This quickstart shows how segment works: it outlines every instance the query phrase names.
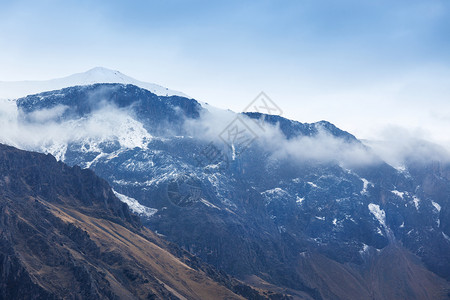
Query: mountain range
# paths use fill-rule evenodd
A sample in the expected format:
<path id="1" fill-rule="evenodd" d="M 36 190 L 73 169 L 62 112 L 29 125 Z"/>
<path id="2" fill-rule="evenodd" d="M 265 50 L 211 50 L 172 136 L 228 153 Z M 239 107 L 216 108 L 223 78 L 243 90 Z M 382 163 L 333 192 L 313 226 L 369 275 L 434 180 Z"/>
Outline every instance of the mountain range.
<path id="1" fill-rule="evenodd" d="M 135 231 L 157 245 L 171 243 L 185 253 L 237 278 L 248 285 L 249 298 L 263 295 L 257 289 L 283 294 L 300 299 L 447 299 L 450 294 L 450 164 L 446 161 L 406 159 L 402 168 L 395 168 L 384 161 L 366 144 L 328 122 L 302 123 L 262 112 L 237 113 L 220 110 L 179 93 L 141 83 L 112 70 L 94 69 L 71 80 L 52 81 L 57 90 L 50 90 L 48 84 L 42 84 L 38 94 L 28 95 L 13 101 L 16 111 L 12 132 L 21 133 L 8 136 L 7 142 L 23 149 L 50 154 L 82 174 L 93 171 L 115 189 L 107 196 L 119 208 L 118 199 L 127 204 L 133 215 L 123 208 L 110 212 L 125 223 L 123 230 Z M 98 205 L 88 204 L 89 215 L 83 217 L 65 216 L 60 218 L 93 231 L 102 231 L 116 225 L 95 225 L 92 219 L 105 210 L 100 204 L 106 200 L 100 197 Z M 79 187 L 64 188 L 61 195 L 52 193 L 33 195 L 33 201 L 46 201 L 47 209 L 58 211 L 49 199 L 70 198 L 57 205 L 77 206 Z M 231 282 L 238 282 L 227 277 L 227 284 L 215 287 L 223 293 L 236 291 Z M 207 294 L 189 294 L 185 291 L 176 290 L 181 296 L 208 299 Z M 30 194 L 45 190 L 44 185 L 30 186 Z M 139 268 L 154 275 L 155 269 L 147 265 Z M 153 287 L 155 297 L 166 297 Z M 56 169 L 67 168 L 55 161 Z M 37 218 L 26 222 L 36 226 Z M 96 236 L 95 245 L 102 244 Z M 55 186 L 67 185 L 56 181 Z M 48 292 L 47 283 L 41 285 Z"/>
<path id="2" fill-rule="evenodd" d="M 50 155 L 28 152 L 0 144 L 0 171 L 2 175 L 0 182 L 0 225 L 0 299 L 242 299 L 246 298 L 263 299 L 273 297 L 284 298 L 280 295 L 256 290 L 212 268 L 178 247 L 163 240 L 141 224 L 137 215 L 131 214 L 127 206 L 116 197 L 108 184 L 89 170 L 65 165 Z"/>

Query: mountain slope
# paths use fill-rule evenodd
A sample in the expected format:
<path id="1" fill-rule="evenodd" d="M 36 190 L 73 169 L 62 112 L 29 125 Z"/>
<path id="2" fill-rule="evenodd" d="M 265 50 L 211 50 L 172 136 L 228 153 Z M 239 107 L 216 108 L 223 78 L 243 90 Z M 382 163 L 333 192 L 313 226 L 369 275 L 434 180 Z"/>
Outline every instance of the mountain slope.
<path id="1" fill-rule="evenodd" d="M 426 269 L 419 259 L 400 245 L 386 247 L 377 253 L 367 253 L 365 262 L 360 265 L 338 263 L 319 253 L 305 253 L 298 265 L 303 280 L 320 292 L 322 298 L 329 299 L 447 299 L 449 290 L 448 282 Z"/>
<path id="2" fill-rule="evenodd" d="M 106 182 L 94 175 L 92 171 L 69 167 L 47 155 L 25 152 L 0 144 L 0 295 L 0 299 L 59 299 L 63 298 L 108 299 L 243 299 L 229 289 L 234 289 L 247 297 L 262 298 L 256 291 L 210 268 L 193 257 L 162 240 L 149 230 L 141 227 L 139 220 L 129 212 L 128 207 L 116 198 Z"/>

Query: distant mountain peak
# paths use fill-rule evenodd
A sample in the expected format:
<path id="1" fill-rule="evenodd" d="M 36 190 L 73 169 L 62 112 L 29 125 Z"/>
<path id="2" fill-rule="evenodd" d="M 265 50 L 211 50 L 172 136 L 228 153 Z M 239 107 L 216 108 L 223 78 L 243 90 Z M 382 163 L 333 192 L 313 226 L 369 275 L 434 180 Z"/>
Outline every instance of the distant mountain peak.
<path id="1" fill-rule="evenodd" d="M 55 79 L 40 81 L 28 81 L 6 82 L 0 82 L 0 99 L 15 99 L 29 95 L 52 90 L 57 90 L 73 86 L 79 86 L 90 85 L 98 83 L 108 83 L 131 84 L 147 90 L 157 95 L 164 96 L 177 96 L 188 97 L 184 93 L 166 88 L 162 86 L 153 83 L 143 82 L 135 79 L 124 74 L 119 71 L 101 67 L 96 67 L 82 73 L 77 73 L 66 77 Z"/>
<path id="2" fill-rule="evenodd" d="M 114 78 L 127 79 L 131 80 L 133 79 L 123 74 L 119 71 L 118 70 L 114 70 L 102 67 L 95 67 L 83 73 L 78 73 L 71 76 L 83 76 L 86 78 L 91 78 L 94 80 L 104 80 L 109 77 Z"/>
<path id="3" fill-rule="evenodd" d="M 142 85 L 149 84 L 151 83 L 147 83 L 141 82 L 135 79 L 124 74 L 117 70 L 114 70 L 102 67 L 95 67 L 85 72 L 77 73 L 64 78 L 67 80 L 72 80 L 81 83 L 85 83 L 83 85 L 87 84 L 106 83 L 115 83 L 132 84 L 139 83 Z M 169 90 L 164 87 L 152 84 L 164 90 Z"/>

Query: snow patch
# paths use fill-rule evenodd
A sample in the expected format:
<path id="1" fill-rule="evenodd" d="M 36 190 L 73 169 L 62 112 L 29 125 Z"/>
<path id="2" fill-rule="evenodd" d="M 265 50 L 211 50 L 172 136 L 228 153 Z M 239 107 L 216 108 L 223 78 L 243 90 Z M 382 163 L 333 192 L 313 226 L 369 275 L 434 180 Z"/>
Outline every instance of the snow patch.
<path id="1" fill-rule="evenodd" d="M 273 194 L 274 193 L 279 193 L 284 192 L 284 190 L 280 188 L 279 189 L 278 187 L 273 189 L 267 190 L 266 189 L 265 193 Z"/>
<path id="2" fill-rule="evenodd" d="M 87 120 L 86 124 L 81 124 L 89 128 L 99 127 L 103 130 L 94 138 L 87 138 L 91 140 L 88 144 L 92 147 L 92 144 L 99 144 L 108 141 L 118 141 L 122 148 L 133 149 L 137 147 L 143 149 L 147 149 L 147 145 L 153 138 L 144 127 L 142 123 L 133 119 L 127 114 L 120 114 L 120 112 L 112 111 L 113 112 L 105 111 L 100 111 L 94 114 Z M 82 118 L 79 122 L 83 122 Z"/>
<path id="3" fill-rule="evenodd" d="M 67 144 L 61 143 L 54 143 L 47 147 L 41 147 L 41 152 L 42 152 L 46 154 L 51 154 L 59 161 L 63 161 L 65 160 L 65 156 L 68 147 Z"/>
<path id="4" fill-rule="evenodd" d="M 119 193 L 114 190 L 113 191 L 119 200 L 120 200 L 128 205 L 131 211 L 139 215 L 139 216 L 152 217 L 158 210 L 154 208 L 147 207 L 141 204 L 135 199 Z"/>
<path id="5" fill-rule="evenodd" d="M 218 209 L 216 210 L 221 210 L 220 208 L 206 200 L 202 198 L 201 200 L 200 198 L 200 202 L 201 202 L 205 205 L 211 208 Z"/>
<path id="6" fill-rule="evenodd" d="M 275 195 L 279 196 L 287 194 L 287 192 L 286 191 L 282 189 L 277 187 L 277 188 L 272 189 L 264 191 L 262 194 L 265 195 L 269 195 L 273 196 Z"/>
<path id="7" fill-rule="evenodd" d="M 90 168 L 91 166 L 96 164 L 96 161 L 97 163 L 99 159 L 105 156 L 107 156 L 107 154 L 103 153 L 101 153 L 97 155 L 91 162 L 87 162 L 85 165 L 85 168 Z"/>
<path id="8" fill-rule="evenodd" d="M 406 173 L 407 171 L 407 167 L 404 165 L 399 165 L 394 168 L 400 173 Z"/>
<path id="9" fill-rule="evenodd" d="M 383 227 L 387 230 L 386 222 L 386 218 L 385 211 L 381 209 L 380 210 L 380 206 L 376 204 L 370 203 L 368 206 L 369 210 Z M 379 233 L 381 234 L 381 230 L 378 228 Z"/>
<path id="10" fill-rule="evenodd" d="M 296 203 L 300 205 L 302 204 L 302 203 L 305 199 L 305 197 L 301 197 L 297 196 Z"/>
<path id="11" fill-rule="evenodd" d="M 385 225 L 385 211 L 381 209 L 380 210 L 380 206 L 376 204 L 370 203 L 368 206 L 368 207 L 370 211 L 380 223 L 380 224 Z"/>
<path id="12" fill-rule="evenodd" d="M 363 246 L 361 250 L 359 251 L 360 255 L 362 255 L 368 252 L 370 248 L 368 245 L 363 243 Z"/>
<path id="13" fill-rule="evenodd" d="M 420 203 L 420 199 L 416 196 L 413 197 L 413 202 L 415 206 L 416 210 L 420 209 L 419 208 Z"/>
<path id="14" fill-rule="evenodd" d="M 431 201 L 431 202 L 435 209 L 439 212 L 441 211 L 441 206 L 437 203 L 433 201 Z"/>
<path id="15" fill-rule="evenodd" d="M 279 228 L 278 229 L 279 233 L 285 233 L 287 231 L 285 227 L 286 226 L 281 225 L 277 227 Z"/>
<path id="16" fill-rule="evenodd" d="M 392 190 L 391 193 L 392 193 L 399 197 L 403 199 L 404 198 L 404 194 L 406 193 L 402 192 L 401 192 L 397 190 Z"/>
<path id="17" fill-rule="evenodd" d="M 367 195 L 368 193 L 367 189 L 370 184 L 373 188 L 373 184 L 366 179 L 364 178 L 359 178 L 362 180 L 363 184 L 363 188 L 360 193 L 362 195 Z"/>
<path id="18" fill-rule="evenodd" d="M 234 144 L 231 145 L 232 149 L 232 160 L 234 161 L 236 158 L 236 153 Z"/>
<path id="19" fill-rule="evenodd" d="M 311 182 L 307 182 L 310 186 L 314 188 L 318 188 L 318 187 L 315 183 Z"/>
<path id="20" fill-rule="evenodd" d="M 442 233 L 443 237 L 448 241 L 450 242 L 450 237 L 448 236 L 443 232 Z"/>

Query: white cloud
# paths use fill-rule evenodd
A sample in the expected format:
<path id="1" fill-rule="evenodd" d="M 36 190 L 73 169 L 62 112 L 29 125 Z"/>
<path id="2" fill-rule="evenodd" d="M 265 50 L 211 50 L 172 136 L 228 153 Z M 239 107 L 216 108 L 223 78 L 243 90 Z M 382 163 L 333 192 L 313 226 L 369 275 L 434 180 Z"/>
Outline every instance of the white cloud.
<path id="1" fill-rule="evenodd" d="M 252 119 L 244 115 L 238 116 L 257 137 L 255 143 L 267 151 L 271 158 L 278 160 L 288 159 L 294 162 L 338 163 L 346 167 L 368 165 L 380 162 L 380 158 L 395 167 L 402 167 L 406 161 L 425 162 L 435 160 L 450 161 L 448 152 L 442 147 L 427 140 L 426 132 L 422 131 L 413 132 L 397 127 L 391 127 L 386 129 L 379 134 L 381 138 L 376 141 L 364 141 L 370 149 L 359 143 L 350 143 L 319 128 L 318 134 L 313 136 L 303 136 L 287 139 L 277 126 L 266 124 L 263 129 Z M 145 148 L 148 141 L 153 138 L 145 129 L 142 124 L 135 119 L 131 111 L 109 105 L 105 102 L 96 110 L 90 114 L 81 118 L 62 121 L 58 121 L 58 117 L 68 109 L 64 106 L 57 106 L 53 108 L 33 112 L 27 122 L 22 120 L 13 101 L 0 101 L 0 142 L 13 145 L 23 149 L 52 151 L 61 157 L 57 152 L 70 142 L 82 141 L 91 143 L 95 145 L 103 141 L 118 141 L 123 147 L 130 148 L 138 147 Z M 188 134 L 207 142 L 214 141 L 217 145 L 228 146 L 218 137 L 225 129 L 238 115 L 231 111 L 217 109 L 208 105 L 204 105 L 207 109 L 202 112 L 200 118 L 186 120 L 185 127 Z"/>
<path id="2" fill-rule="evenodd" d="M 27 120 L 22 119 L 14 101 L 1 100 L 0 103 L 0 142 L 22 148 L 20 149 L 56 152 L 62 147 L 70 142 L 92 142 L 94 146 L 99 143 L 109 141 L 117 141 L 124 147 L 129 148 L 140 147 L 145 148 L 147 143 L 152 137 L 145 129 L 142 124 L 134 119 L 128 110 L 122 109 L 109 105 L 103 105 L 89 115 L 76 119 L 66 120 L 61 122 L 57 119 L 68 108 L 64 106 L 55 106 L 54 108 L 37 111 L 32 112 Z"/>
<path id="3" fill-rule="evenodd" d="M 30 121 L 38 123 L 45 123 L 49 121 L 53 121 L 61 117 L 68 108 L 68 106 L 62 105 L 58 105 L 49 109 L 45 109 L 31 112 L 27 117 L 28 117 Z"/>
<path id="4" fill-rule="evenodd" d="M 397 126 L 386 126 L 379 134 L 379 140 L 365 141 L 365 143 L 369 146 L 386 162 L 395 167 L 402 167 L 409 162 L 420 163 L 425 163 L 435 161 L 450 162 L 450 153 L 446 147 L 439 144 L 430 139 L 427 131 L 419 129 L 415 130 L 412 130 Z"/>
<path id="5" fill-rule="evenodd" d="M 450 161 L 450 155 L 446 148 L 432 141 L 425 130 L 409 130 L 396 126 L 387 126 L 377 134 L 378 139 L 369 141 L 365 140 L 363 144 L 359 143 L 349 143 L 343 139 L 334 136 L 319 127 L 318 135 L 311 136 L 299 136 L 295 138 L 287 139 L 278 127 L 266 124 L 263 131 L 251 118 L 241 115 L 239 116 L 257 137 L 255 141 L 269 153 L 273 159 L 287 159 L 300 162 L 317 162 L 322 163 L 335 162 L 347 167 L 375 164 L 384 161 L 395 167 L 404 166 L 406 161 L 413 162 Z M 214 141 L 218 145 L 226 146 L 219 137 L 220 133 L 236 118 L 236 113 L 220 110 L 206 106 L 209 111 L 204 111 L 200 119 L 187 121 L 186 126 L 190 134 L 206 141 Z"/>
<path id="6" fill-rule="evenodd" d="M 239 115 L 239 118 L 245 123 L 248 136 L 256 136 L 255 142 L 269 153 L 273 159 L 288 159 L 299 162 L 317 162 L 321 163 L 334 162 L 347 166 L 354 166 L 364 164 L 372 164 L 380 161 L 374 154 L 361 144 L 357 143 L 350 143 L 341 138 L 335 137 L 318 126 L 318 134 L 314 136 L 301 136 L 291 139 L 287 139 L 278 126 L 266 124 L 261 128 L 254 120 L 244 115 Z M 236 119 L 237 115 L 231 111 L 227 111 L 212 109 L 208 106 L 208 111 L 204 111 L 200 119 L 187 121 L 187 128 L 191 135 L 198 137 L 206 141 L 214 141 L 216 144 L 226 146 L 219 136 L 231 122 Z"/>

